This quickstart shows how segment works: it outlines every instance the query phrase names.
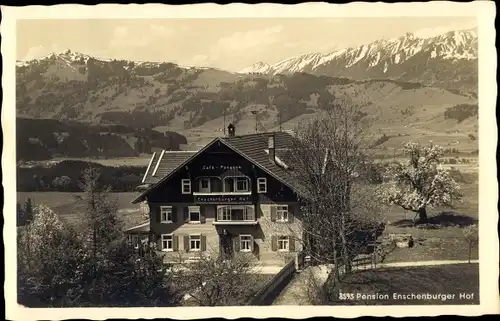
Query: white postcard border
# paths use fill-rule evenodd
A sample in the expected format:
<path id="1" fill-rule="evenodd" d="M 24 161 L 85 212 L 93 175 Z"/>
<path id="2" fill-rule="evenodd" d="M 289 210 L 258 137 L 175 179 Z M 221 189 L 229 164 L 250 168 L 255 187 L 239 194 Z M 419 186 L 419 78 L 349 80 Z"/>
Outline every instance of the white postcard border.
<path id="1" fill-rule="evenodd" d="M 497 138 L 495 117 L 496 87 L 496 70 L 495 29 L 495 3 L 490 1 L 477 1 L 464 3 L 441 1 L 423 3 L 368 3 L 356 2 L 348 4 L 305 3 L 297 5 L 263 4 L 256 5 L 236 4 L 226 5 L 206 4 L 181 6 L 151 5 L 122 5 L 106 4 L 94 6 L 68 5 L 46 6 L 2 7 L 3 18 L 1 23 L 3 67 L 2 83 L 4 98 L 2 106 L 3 149 L 2 164 L 4 195 L 4 234 L 6 279 L 5 283 L 6 317 L 10 319 L 58 319 L 83 318 L 96 320 L 119 317 L 124 318 L 159 318 L 188 319 L 219 317 L 231 319 L 243 317 L 265 318 L 269 317 L 304 318 L 315 316 L 355 317 L 368 315 L 375 316 L 396 316 L 477 315 L 500 312 L 497 286 L 499 245 L 496 227 L 498 218 L 497 204 L 498 200 L 498 185 L 495 179 Z M 204 308 L 200 307 L 180 308 L 82 308 L 60 309 L 31 309 L 18 306 L 16 300 L 16 230 L 15 223 L 16 191 L 15 124 L 15 27 L 17 19 L 70 19 L 179 18 L 310 17 L 327 17 L 444 16 L 476 17 L 478 22 L 479 54 L 479 214 L 481 219 L 479 226 L 480 243 L 479 247 L 480 267 L 480 306 L 335 306 L 329 307 L 317 306 L 311 307 L 305 306 Z"/>

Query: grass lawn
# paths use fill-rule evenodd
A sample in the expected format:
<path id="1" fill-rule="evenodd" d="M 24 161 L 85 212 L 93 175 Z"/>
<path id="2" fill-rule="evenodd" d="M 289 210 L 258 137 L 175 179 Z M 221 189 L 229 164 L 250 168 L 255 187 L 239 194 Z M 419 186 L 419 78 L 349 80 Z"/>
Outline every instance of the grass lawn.
<path id="1" fill-rule="evenodd" d="M 437 220 L 441 221 L 442 225 L 450 225 L 437 228 L 417 228 L 412 226 L 411 221 L 414 217 L 415 213 L 406 211 L 396 206 L 388 207 L 385 212 L 385 216 L 388 222 L 384 234 L 411 234 L 415 241 L 414 247 L 410 248 L 402 248 L 388 249 L 389 252 L 383 262 L 414 261 L 439 260 L 463 260 L 468 259 L 468 245 L 463 236 L 463 228 L 456 225 L 469 225 L 478 222 L 478 185 L 476 181 L 475 183 L 461 184 L 461 189 L 464 196 L 461 203 L 457 205 L 455 209 L 443 208 L 428 209 L 428 213 L 430 220 Z M 478 248 L 476 246 L 472 248 L 471 255 L 472 259 L 478 259 Z"/>
<path id="2" fill-rule="evenodd" d="M 55 158 L 50 161 L 57 162 L 68 160 L 72 160 L 85 161 L 100 164 L 106 166 L 118 167 L 119 166 L 128 166 L 147 167 L 150 160 L 151 155 L 145 154 L 139 157 L 127 157 L 107 158 L 103 159 L 95 158 Z M 37 163 L 43 164 L 47 162 L 42 161 Z"/>
<path id="3" fill-rule="evenodd" d="M 461 237 L 462 231 L 458 228 L 454 228 L 446 231 L 435 230 L 429 231 L 417 231 L 422 233 L 411 232 L 416 241 L 412 248 L 389 248 L 383 263 L 396 262 L 425 261 L 432 260 L 466 260 L 469 258 L 468 249 L 468 244 Z M 478 259 L 478 247 L 474 245 L 471 249 L 471 259 Z M 444 234 L 451 234 L 454 236 L 448 237 Z M 416 233 L 420 236 L 415 237 Z"/>
<path id="4" fill-rule="evenodd" d="M 18 200 L 22 205 L 30 197 L 34 205 L 42 203 L 49 207 L 61 216 L 62 219 L 71 223 L 77 221 L 84 211 L 84 207 L 81 201 L 78 200 L 76 196 L 83 194 L 81 193 L 47 192 L 18 192 L 17 195 Z M 127 192 L 125 193 L 111 193 L 109 197 L 117 200 L 119 210 L 119 214 L 123 220 L 125 227 L 130 227 L 138 224 L 144 221 L 145 219 L 140 213 L 139 206 L 131 203 L 138 194 L 133 192 Z"/>
<path id="5" fill-rule="evenodd" d="M 331 304 L 338 305 L 422 305 L 427 304 L 431 305 L 454 304 L 479 304 L 479 264 L 454 264 L 450 265 L 398 268 L 391 268 L 363 271 L 358 271 L 346 277 L 341 289 L 342 294 L 354 294 L 355 300 L 337 300 Z M 433 297 L 415 297 L 419 294 L 435 296 Z M 402 295 L 409 295 L 414 297 L 406 299 Z M 466 293 L 467 297 L 460 296 Z"/>

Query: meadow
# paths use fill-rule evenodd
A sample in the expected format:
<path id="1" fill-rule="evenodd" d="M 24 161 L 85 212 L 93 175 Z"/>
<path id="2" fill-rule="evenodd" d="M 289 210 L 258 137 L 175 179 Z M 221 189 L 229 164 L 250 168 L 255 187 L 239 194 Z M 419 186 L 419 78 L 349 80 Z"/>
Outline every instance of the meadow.
<path id="1" fill-rule="evenodd" d="M 384 218 L 387 223 L 384 234 L 411 234 L 415 242 L 413 248 L 397 248 L 391 249 L 384 259 L 384 262 L 399 262 L 435 260 L 464 260 L 468 259 L 468 243 L 464 240 L 463 227 L 477 223 L 479 219 L 479 188 L 476 169 L 475 173 L 469 172 L 466 181 L 459 182 L 463 196 L 460 202 L 455 205 L 454 208 L 444 207 L 428 208 L 429 219 L 435 223 L 425 228 L 417 228 L 412 226 L 412 221 L 415 216 L 414 212 L 406 211 L 397 206 L 386 206 L 384 209 Z M 472 248 L 471 255 L 472 259 L 478 259 L 478 248 L 476 246 Z"/>
<path id="2" fill-rule="evenodd" d="M 461 201 L 453 208 L 441 207 L 428 209 L 428 214 L 431 219 L 449 221 L 443 223 L 447 226 L 437 226 L 440 228 L 416 228 L 412 226 L 411 221 L 415 217 L 415 213 L 404 210 L 396 206 L 384 206 L 383 218 L 387 223 L 384 233 L 389 234 L 394 233 L 411 234 L 416 242 L 413 248 L 394 248 L 387 254 L 383 262 L 406 261 L 464 259 L 468 259 L 468 245 L 463 238 L 463 226 L 478 222 L 478 169 L 477 162 L 472 162 L 468 164 L 463 164 L 458 171 L 457 165 L 444 165 L 450 168 L 455 168 L 454 177 L 461 186 L 461 190 L 464 196 Z M 18 202 L 23 203 L 30 197 L 34 204 L 42 203 L 50 207 L 65 220 L 71 222 L 77 222 L 84 212 L 84 205 L 76 198 L 82 193 L 54 192 L 17 192 Z M 111 198 L 116 199 L 120 214 L 126 227 L 134 226 L 144 221 L 145 217 L 140 214 L 139 205 L 131 203 L 138 194 L 134 192 L 117 192 L 109 194 Z M 472 258 L 477 259 L 479 254 L 476 246 L 472 251 Z M 120 160 L 109 160 L 106 165 L 111 166 L 112 162 L 116 163 Z"/>
<path id="3" fill-rule="evenodd" d="M 66 160 L 84 161 L 87 162 L 96 163 L 105 166 L 119 167 L 122 166 L 128 166 L 147 167 L 149 163 L 151 156 L 150 154 L 142 154 L 141 156 L 135 157 L 125 157 L 105 158 L 101 159 L 97 158 L 54 158 L 49 162 L 54 163 L 60 162 Z"/>
<path id="4" fill-rule="evenodd" d="M 479 264 L 451 264 L 449 265 L 416 267 L 394 268 L 388 268 L 355 272 L 346 278 L 342 287 L 342 293 L 364 294 L 364 297 L 357 297 L 353 300 L 339 300 L 331 303 L 335 305 L 413 305 L 430 304 L 437 305 L 460 304 L 479 304 Z M 411 295 L 436 294 L 447 295 L 436 298 L 422 298 L 406 299 L 399 295 Z M 467 293 L 468 297 L 460 296 Z M 369 296 L 379 294 L 379 296 Z"/>
<path id="5" fill-rule="evenodd" d="M 35 204 L 44 204 L 59 214 L 62 219 L 70 223 L 80 220 L 85 210 L 84 204 L 76 197 L 83 194 L 81 193 L 50 192 L 17 192 L 17 201 L 22 204 L 30 197 L 34 205 Z M 120 215 L 126 227 L 132 227 L 146 220 L 146 218 L 140 214 L 139 205 L 137 204 L 132 204 L 132 201 L 139 195 L 135 192 L 125 192 L 121 193 L 110 193 L 109 197 L 116 200 Z"/>

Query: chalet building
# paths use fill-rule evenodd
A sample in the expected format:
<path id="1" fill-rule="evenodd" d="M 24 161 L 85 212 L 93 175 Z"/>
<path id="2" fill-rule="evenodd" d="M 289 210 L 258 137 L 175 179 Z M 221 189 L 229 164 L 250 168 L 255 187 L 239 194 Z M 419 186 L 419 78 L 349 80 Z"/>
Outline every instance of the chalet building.
<path id="1" fill-rule="evenodd" d="M 243 252 L 252 255 L 263 264 L 275 265 L 284 263 L 284 257 L 293 256 L 302 248 L 297 238 L 300 232 L 300 222 L 301 218 L 297 195 L 297 189 L 291 174 L 292 169 L 286 162 L 286 154 L 290 152 L 293 136 L 285 132 L 262 133 L 237 136 L 233 125 L 228 128 L 229 136 L 216 138 L 198 151 L 163 151 L 153 153 L 143 179 L 144 189 L 132 203 L 140 204 L 145 214 L 149 216 L 149 220 L 142 224 L 126 231 L 137 243 L 149 241 L 156 245 L 157 249 L 165 253 L 166 260 L 174 262 L 180 259 L 191 259 L 200 251 L 228 258 Z"/>

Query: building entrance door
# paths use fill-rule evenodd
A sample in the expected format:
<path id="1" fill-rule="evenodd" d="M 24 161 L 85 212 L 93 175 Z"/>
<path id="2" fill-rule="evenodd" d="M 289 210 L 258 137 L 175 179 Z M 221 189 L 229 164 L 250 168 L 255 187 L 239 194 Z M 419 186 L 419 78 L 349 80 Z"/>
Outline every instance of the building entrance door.
<path id="1" fill-rule="evenodd" d="M 219 236 L 220 246 L 220 254 L 223 260 L 227 260 L 232 258 L 233 254 L 233 247 L 232 236 L 230 232 L 225 229 L 223 229 Z"/>

